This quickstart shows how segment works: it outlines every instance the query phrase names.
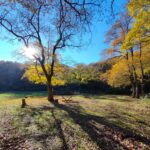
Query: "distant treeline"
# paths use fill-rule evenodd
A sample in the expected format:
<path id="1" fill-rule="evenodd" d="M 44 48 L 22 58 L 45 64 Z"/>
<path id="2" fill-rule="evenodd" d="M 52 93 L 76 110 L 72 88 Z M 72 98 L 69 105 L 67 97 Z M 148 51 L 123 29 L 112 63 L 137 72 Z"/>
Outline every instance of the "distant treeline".
<path id="1" fill-rule="evenodd" d="M 82 64 L 76 65 L 78 66 L 72 67 L 64 66 L 66 70 L 64 73 L 64 78 L 66 82 L 66 84 L 61 86 L 55 86 L 54 89 L 55 94 L 67 94 L 78 93 L 99 94 L 105 93 L 114 94 L 130 94 L 131 92 L 131 86 L 121 87 L 116 87 L 116 88 L 111 86 L 105 81 L 104 81 L 99 77 L 109 70 L 116 61 L 117 57 L 115 57 L 105 61 L 99 62 L 92 64 L 86 65 Z M 15 62 L 5 61 L 0 61 L 0 91 L 44 91 L 47 89 L 46 85 L 36 84 L 33 83 L 22 77 L 28 67 L 28 65 Z M 147 83 L 145 88 L 147 93 L 150 91 L 149 85 L 150 85 L 149 83 Z"/>
<path id="2" fill-rule="evenodd" d="M 46 87 L 43 85 L 37 85 L 30 82 L 26 79 L 22 79 L 22 77 L 26 69 L 26 65 L 20 63 L 8 61 L 0 61 L 0 91 L 31 91 L 46 90 Z"/>
<path id="3" fill-rule="evenodd" d="M 81 64 L 74 68 L 68 68 L 70 72 L 71 73 L 67 75 L 69 76 L 64 75 L 66 80 L 68 80 L 66 84 L 62 86 L 55 86 L 54 89 L 55 93 L 59 94 L 70 94 L 74 92 L 81 93 L 91 93 L 95 94 L 102 93 L 127 93 L 130 91 L 129 90 L 122 88 L 113 88 L 106 83 L 100 80 L 99 79 L 99 75 L 97 75 L 101 72 L 104 72 L 111 67 L 110 64 L 100 63 L 96 63 L 88 66 L 82 65 Z M 7 61 L 0 61 L 0 91 L 42 91 L 46 90 L 47 86 L 39 84 L 35 84 L 31 82 L 24 78 L 22 79 L 23 73 L 24 75 L 26 68 L 27 70 L 27 65 L 15 62 Z M 93 71 L 89 70 L 89 74 L 83 72 L 86 70 L 87 72 L 87 68 L 93 69 L 91 70 Z M 76 72 L 76 77 L 75 75 Z M 80 78 L 79 76 L 80 73 Z M 93 77 L 90 76 L 92 75 Z"/>

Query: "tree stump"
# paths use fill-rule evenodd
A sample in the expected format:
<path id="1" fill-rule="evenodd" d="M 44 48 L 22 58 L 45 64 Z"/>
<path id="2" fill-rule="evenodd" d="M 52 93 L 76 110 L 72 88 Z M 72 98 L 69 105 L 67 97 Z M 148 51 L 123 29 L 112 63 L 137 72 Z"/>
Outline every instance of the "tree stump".
<path id="1" fill-rule="evenodd" d="M 22 102 L 21 108 L 25 108 L 27 106 L 26 101 L 25 97 L 24 99 L 23 97 Z"/>
<path id="2" fill-rule="evenodd" d="M 57 103 L 58 103 L 58 99 L 55 99 L 54 102 Z"/>

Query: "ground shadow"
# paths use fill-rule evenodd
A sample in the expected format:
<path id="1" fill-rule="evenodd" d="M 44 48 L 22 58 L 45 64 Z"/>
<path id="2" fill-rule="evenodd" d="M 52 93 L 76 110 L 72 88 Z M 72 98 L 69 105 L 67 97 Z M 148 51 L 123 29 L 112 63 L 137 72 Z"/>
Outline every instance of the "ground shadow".
<path id="1" fill-rule="evenodd" d="M 45 114 L 46 111 L 51 112 L 51 116 L 53 119 L 55 123 L 54 122 L 54 127 L 57 131 L 57 136 L 61 139 L 62 143 L 61 149 L 64 150 L 69 150 L 69 143 L 67 143 L 65 139 L 65 135 L 62 128 L 62 123 L 63 123 L 61 119 L 57 118 L 57 113 L 56 115 L 55 110 L 63 110 L 73 119 L 74 123 L 78 124 L 85 133 L 87 133 L 90 138 L 99 148 L 100 149 L 106 150 L 110 149 L 114 150 L 119 149 L 126 149 L 128 150 L 132 148 L 127 146 L 131 145 L 131 144 L 135 146 L 133 149 L 136 147 L 140 148 L 137 142 L 138 140 L 139 144 L 141 142 L 149 146 L 150 146 L 150 141 L 147 137 L 141 136 L 135 133 L 130 129 L 126 129 L 114 123 L 110 122 L 107 118 L 93 115 L 86 113 L 86 112 L 80 105 L 76 104 L 64 104 L 54 103 L 54 106 L 33 107 L 30 107 L 30 111 L 27 112 L 32 118 Z M 48 122 L 48 128 L 49 128 L 46 133 L 43 133 L 39 135 L 31 135 L 35 140 L 39 142 L 43 141 L 42 144 L 45 149 L 48 149 L 49 146 L 46 140 L 49 137 L 53 138 L 54 135 L 51 134 L 51 130 L 52 126 L 51 127 L 52 122 Z M 127 145 L 122 142 L 124 139 L 128 139 L 129 143 Z M 39 124 L 37 124 L 38 127 L 42 126 Z"/>
<path id="2" fill-rule="evenodd" d="M 84 98 L 94 99 L 103 100 L 116 100 L 120 102 L 126 102 L 124 101 L 128 102 L 132 102 L 139 99 L 134 98 L 130 97 L 132 96 L 127 96 L 113 95 L 96 95 L 84 94 L 84 96 L 83 94 Z"/>
<path id="3" fill-rule="evenodd" d="M 48 120 L 46 119 L 42 121 L 44 121 L 48 124 L 46 133 L 45 131 L 44 133 L 43 130 L 45 126 L 43 126 L 38 122 L 36 122 L 36 126 L 37 126 L 39 131 L 41 130 L 40 134 L 26 134 L 26 136 L 28 139 L 32 139 L 36 141 L 41 143 L 43 148 L 46 150 L 48 150 L 50 145 L 46 142 L 48 138 L 54 138 L 54 136 L 56 136 L 60 139 L 62 144 L 61 149 L 62 150 L 69 150 L 62 128 L 62 121 L 56 117 L 55 112 L 55 107 L 46 106 L 40 107 L 35 107 L 27 106 L 27 109 L 31 110 L 29 111 L 25 111 L 27 112 L 20 116 L 22 119 L 26 117 L 26 116 L 30 116 L 32 118 L 36 118 L 37 116 L 42 118 L 42 115 L 45 114 L 46 111 L 51 112 L 51 116 L 52 118 Z M 29 120 L 28 124 L 25 125 L 25 128 L 28 128 L 32 124 Z M 54 128 L 58 131 L 54 134 L 52 133 L 52 129 Z M 51 119 L 55 120 L 53 121 L 55 122 L 50 122 Z"/>
<path id="4" fill-rule="evenodd" d="M 129 149 L 127 146 L 122 143 L 122 139 L 129 138 L 131 142 L 136 141 L 138 141 L 150 146 L 150 141 L 148 138 L 144 137 L 141 136 L 135 133 L 134 133 L 130 130 L 123 128 L 112 123 L 105 118 L 89 114 L 83 113 L 82 109 L 78 106 L 58 104 L 54 104 L 57 108 L 65 110 L 74 121 L 77 124 L 86 132 L 93 141 L 97 143 L 98 147 L 104 149 L 104 150 L 113 149 L 117 149 L 118 147 L 118 146 L 123 148 L 121 149 Z M 104 128 L 99 128 L 98 125 L 104 126 Z M 120 136 L 121 134 L 121 138 Z"/>
<path id="5" fill-rule="evenodd" d="M 63 144 L 62 149 L 66 150 L 70 150 L 69 149 L 67 145 L 63 131 L 61 126 L 62 122 L 61 120 L 56 118 L 54 111 L 54 109 L 51 110 L 52 114 L 52 115 L 55 120 L 57 131 L 58 129 L 60 139 L 62 139 Z"/>

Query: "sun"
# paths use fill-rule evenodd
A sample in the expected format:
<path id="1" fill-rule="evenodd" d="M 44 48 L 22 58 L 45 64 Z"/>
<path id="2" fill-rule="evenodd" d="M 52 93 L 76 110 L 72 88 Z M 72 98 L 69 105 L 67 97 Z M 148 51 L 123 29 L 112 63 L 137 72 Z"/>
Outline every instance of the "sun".
<path id="1" fill-rule="evenodd" d="M 35 54 L 36 54 L 36 50 L 32 47 L 25 47 L 23 50 L 23 56 L 24 54 L 27 58 L 32 59 L 33 59 Z"/>

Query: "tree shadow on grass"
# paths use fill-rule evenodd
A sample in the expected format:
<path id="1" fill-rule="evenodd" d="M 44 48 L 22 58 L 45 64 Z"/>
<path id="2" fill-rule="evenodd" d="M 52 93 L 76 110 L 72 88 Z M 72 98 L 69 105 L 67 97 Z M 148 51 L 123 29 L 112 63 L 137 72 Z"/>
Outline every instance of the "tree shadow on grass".
<path id="1" fill-rule="evenodd" d="M 118 147 L 121 149 L 131 149 L 134 147 L 131 146 L 135 146 L 134 148 L 138 147 L 140 146 L 138 144 L 137 146 L 137 141 L 140 142 L 141 142 L 149 146 L 150 146 L 150 141 L 148 138 L 144 137 L 132 132 L 130 129 L 126 129 L 119 126 L 107 120 L 106 118 L 93 115 L 89 114 L 83 113 L 82 108 L 78 106 L 72 105 L 54 104 L 57 108 L 65 110 L 74 121 L 76 124 L 80 125 L 80 126 L 98 146 L 101 150 L 101 148 L 105 150 L 112 149 L 118 149 Z M 122 141 L 125 139 L 128 139 L 128 144 L 126 144 Z M 130 148 L 129 146 L 130 144 Z"/>
<path id="2" fill-rule="evenodd" d="M 143 147 L 140 147 L 139 143 L 141 142 L 149 146 L 150 146 L 150 139 L 147 138 L 143 136 L 141 136 L 128 129 L 121 127 L 115 123 L 110 122 L 107 118 L 102 117 L 89 114 L 85 112 L 85 111 L 80 105 L 76 104 L 60 104 L 54 103 L 54 107 L 47 106 L 41 107 L 35 108 L 37 107 L 31 107 L 29 112 L 28 110 L 25 114 L 31 116 L 31 118 L 35 118 L 38 116 L 42 118 L 45 113 L 49 112 L 50 118 L 55 122 L 51 122 L 50 119 L 45 119 L 47 123 L 47 128 L 46 132 L 43 132 L 43 127 L 40 123 L 36 122 L 36 126 L 37 124 L 39 131 L 41 128 L 41 130 L 40 134 L 31 134 L 30 137 L 38 142 L 42 143 L 43 147 L 46 149 L 48 149 L 50 145 L 47 141 L 48 138 L 53 139 L 55 135 L 56 136 L 61 140 L 61 147 L 59 147 L 63 150 L 69 150 L 69 143 L 67 143 L 65 138 L 66 138 L 62 128 L 62 120 L 58 118 L 55 112 L 55 110 L 59 111 L 63 110 L 63 111 L 67 112 L 69 118 L 72 118 L 74 123 L 79 125 L 84 132 L 87 133 L 90 138 L 90 140 L 96 143 L 100 150 L 101 149 L 106 150 L 113 149 L 111 150 L 122 149 L 137 149 L 137 146 L 139 149 L 143 149 Z M 58 132 L 53 134 L 52 130 L 50 129 L 55 128 Z M 129 143 L 125 143 L 126 139 Z M 23 118 L 26 116 L 22 116 Z M 27 125 L 30 126 L 30 124 Z"/>
<path id="3" fill-rule="evenodd" d="M 38 107 L 32 107 L 28 106 L 29 111 L 27 111 L 22 115 L 20 116 L 22 120 L 26 118 L 28 115 L 28 123 L 25 123 L 25 128 L 29 128 L 32 124 L 32 121 L 29 119 L 35 119 L 37 117 L 42 118 L 46 111 L 50 113 L 48 116 L 51 119 L 47 118 L 43 119 L 42 122 L 35 122 L 33 123 L 37 126 L 38 130 L 41 133 L 31 134 L 33 133 L 27 134 L 26 133 L 26 137 L 34 141 L 39 142 L 44 150 L 48 150 L 48 149 L 53 146 L 49 144 L 47 140 L 50 139 L 51 139 L 51 141 L 55 138 L 53 137 L 57 137 L 57 139 L 60 139 L 61 143 L 61 147 L 60 145 L 61 150 L 68 150 L 68 147 L 65 138 L 62 128 L 62 121 L 56 117 L 55 112 L 55 108 L 53 107 L 48 106 Z M 54 134 L 53 130 L 57 130 L 56 131 Z M 45 122 L 45 124 L 42 123 Z M 57 142 L 56 145 L 57 147 Z M 45 130 L 46 128 L 46 132 Z"/>
<path id="4" fill-rule="evenodd" d="M 84 98 L 94 99 L 101 100 L 113 100 L 121 102 L 132 102 L 139 99 L 134 98 L 130 97 L 132 96 L 118 95 L 94 95 L 84 94 L 84 96 L 83 94 Z"/>
<path id="5" fill-rule="evenodd" d="M 68 150 L 68 148 L 65 138 L 62 128 L 61 123 L 62 125 L 62 121 L 61 120 L 56 118 L 54 111 L 54 109 L 52 109 L 51 113 L 52 111 L 52 115 L 55 121 L 57 130 L 58 130 L 60 139 L 62 139 L 63 145 L 62 149 L 67 150 Z"/>

